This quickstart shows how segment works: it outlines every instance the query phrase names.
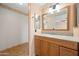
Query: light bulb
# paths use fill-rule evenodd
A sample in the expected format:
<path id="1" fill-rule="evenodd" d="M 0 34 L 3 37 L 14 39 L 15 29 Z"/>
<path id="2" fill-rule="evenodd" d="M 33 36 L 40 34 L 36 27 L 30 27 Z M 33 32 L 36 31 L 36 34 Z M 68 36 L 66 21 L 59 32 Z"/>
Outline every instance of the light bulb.
<path id="1" fill-rule="evenodd" d="M 58 12 L 60 12 L 60 5 L 56 5 L 56 9 L 54 9 Z"/>
<path id="2" fill-rule="evenodd" d="M 36 20 L 38 17 L 37 13 L 35 16 Z"/>
<path id="3" fill-rule="evenodd" d="M 49 8 L 48 13 L 54 14 L 53 13 L 54 10 L 51 8 Z"/>

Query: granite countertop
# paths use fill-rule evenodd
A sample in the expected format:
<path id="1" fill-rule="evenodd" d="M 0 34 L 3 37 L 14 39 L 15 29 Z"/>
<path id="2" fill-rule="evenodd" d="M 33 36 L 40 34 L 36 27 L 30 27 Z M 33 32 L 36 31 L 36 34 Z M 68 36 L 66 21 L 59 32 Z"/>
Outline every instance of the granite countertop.
<path id="1" fill-rule="evenodd" d="M 48 34 L 44 34 L 38 33 L 40 34 L 36 33 L 35 34 L 35 35 L 47 37 L 54 38 L 63 39 L 61 40 L 66 40 L 70 41 L 79 42 L 79 40 L 73 37 L 74 36 L 70 36 L 58 35 L 54 35 Z"/>

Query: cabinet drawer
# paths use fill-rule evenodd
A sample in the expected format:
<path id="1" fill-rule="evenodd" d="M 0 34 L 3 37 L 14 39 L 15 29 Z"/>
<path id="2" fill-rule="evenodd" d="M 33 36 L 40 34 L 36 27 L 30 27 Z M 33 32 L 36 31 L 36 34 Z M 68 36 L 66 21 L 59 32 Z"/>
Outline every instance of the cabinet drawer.
<path id="1" fill-rule="evenodd" d="M 72 49 L 77 50 L 78 50 L 78 46 L 77 48 L 78 44 L 77 42 L 76 42 L 64 40 L 56 38 L 52 38 L 49 40 L 47 40 L 58 45 Z"/>
<path id="2" fill-rule="evenodd" d="M 60 47 L 60 56 L 77 56 L 78 55 L 78 51 L 77 51 L 70 49 L 62 47 Z"/>

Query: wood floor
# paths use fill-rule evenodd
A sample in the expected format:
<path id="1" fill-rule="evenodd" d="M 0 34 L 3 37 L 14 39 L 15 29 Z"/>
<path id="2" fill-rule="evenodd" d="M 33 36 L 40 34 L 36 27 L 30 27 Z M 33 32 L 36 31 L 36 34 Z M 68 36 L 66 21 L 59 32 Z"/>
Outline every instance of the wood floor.
<path id="1" fill-rule="evenodd" d="M 29 55 L 28 52 L 29 54 L 28 49 L 29 51 L 28 47 L 28 43 L 24 43 L 24 44 L 19 45 L 5 50 L 0 52 L 0 56 L 28 56 Z"/>

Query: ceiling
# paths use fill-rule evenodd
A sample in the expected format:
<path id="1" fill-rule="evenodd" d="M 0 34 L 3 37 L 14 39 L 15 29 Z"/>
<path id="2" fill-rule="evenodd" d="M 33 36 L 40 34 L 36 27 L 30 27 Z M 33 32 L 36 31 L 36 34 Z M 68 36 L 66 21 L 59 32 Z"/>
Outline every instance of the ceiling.
<path id="1" fill-rule="evenodd" d="M 28 8 L 29 10 L 28 5 L 28 3 L 2 3 L 7 6 L 18 10 L 24 13 L 28 13 Z M 45 6 L 43 5 L 47 5 L 49 3 L 32 3 L 33 6 L 37 6 L 37 8 L 41 8 Z"/>
<path id="2" fill-rule="evenodd" d="M 39 8 L 43 7 L 43 6 L 47 4 L 45 3 L 32 3 L 32 5 L 37 6 Z"/>
<path id="3" fill-rule="evenodd" d="M 16 3 L 4 3 L 4 5 L 8 5 L 7 6 L 18 10 L 24 13 L 28 13 L 28 3 L 22 3 L 24 4 Z"/>
<path id="4" fill-rule="evenodd" d="M 34 6 L 38 8 L 42 9 L 46 7 L 50 7 L 48 6 L 56 4 L 54 3 L 32 3 L 32 6 Z"/>
<path id="5" fill-rule="evenodd" d="M 41 7 L 42 6 L 46 4 L 47 3 L 34 3 L 37 5 Z"/>

